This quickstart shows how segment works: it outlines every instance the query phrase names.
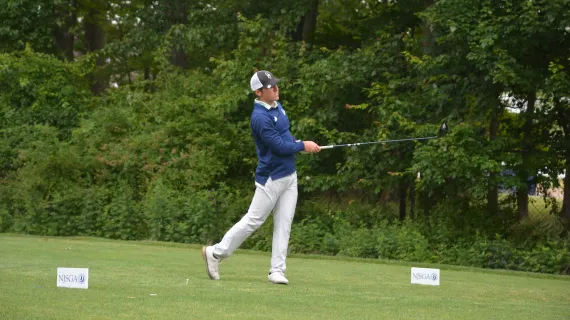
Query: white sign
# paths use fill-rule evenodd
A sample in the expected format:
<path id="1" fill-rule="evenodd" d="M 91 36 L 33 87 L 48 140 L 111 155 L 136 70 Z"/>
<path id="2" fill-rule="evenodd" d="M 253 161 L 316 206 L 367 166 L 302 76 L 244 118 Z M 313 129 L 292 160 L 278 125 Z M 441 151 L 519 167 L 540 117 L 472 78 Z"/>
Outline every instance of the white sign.
<path id="1" fill-rule="evenodd" d="M 57 287 L 72 288 L 88 289 L 88 268 L 61 268 L 57 267 Z"/>
<path id="2" fill-rule="evenodd" d="M 440 282 L 440 270 L 438 269 L 417 268 L 411 267 L 411 284 L 419 284 L 428 285 L 439 286 Z"/>

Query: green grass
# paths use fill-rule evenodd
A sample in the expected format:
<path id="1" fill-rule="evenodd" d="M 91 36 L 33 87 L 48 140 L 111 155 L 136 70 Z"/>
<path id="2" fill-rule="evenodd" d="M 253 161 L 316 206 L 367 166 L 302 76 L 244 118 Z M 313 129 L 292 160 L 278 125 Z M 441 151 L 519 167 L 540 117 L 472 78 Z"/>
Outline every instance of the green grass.
<path id="1" fill-rule="evenodd" d="M 321 257 L 293 256 L 288 259 L 289 286 L 272 285 L 267 282 L 269 255 L 265 253 L 240 251 L 221 265 L 221 281 L 212 281 L 207 278 L 198 246 L 147 242 L 129 242 L 87 238 L 51 238 L 0 234 L 0 319 L 328 319 L 570 319 L 570 277 L 501 271 L 494 271 L 442 266 L 440 287 L 410 285 L 410 266 L 405 263 L 334 259 Z M 89 290 L 56 288 L 56 267 L 89 267 Z"/>
<path id="2" fill-rule="evenodd" d="M 552 209 L 552 203 L 545 203 L 543 196 L 529 196 L 529 217 L 532 219 L 539 219 L 547 217 L 553 217 L 550 213 Z M 562 206 L 562 199 L 553 199 L 556 201 L 558 210 L 561 210 Z"/>

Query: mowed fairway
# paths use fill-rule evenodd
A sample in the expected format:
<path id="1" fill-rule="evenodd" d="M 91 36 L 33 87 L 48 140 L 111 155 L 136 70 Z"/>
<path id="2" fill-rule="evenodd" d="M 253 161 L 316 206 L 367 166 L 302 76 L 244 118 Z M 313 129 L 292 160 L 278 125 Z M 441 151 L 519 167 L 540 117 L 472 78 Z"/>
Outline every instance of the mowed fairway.
<path id="1" fill-rule="evenodd" d="M 212 281 L 207 278 L 198 246 L 157 243 L 114 241 L 101 239 L 49 238 L 0 234 L 0 319 L 328 319 L 570 319 L 570 277 L 525 274 L 512 272 L 497 272 L 441 267 L 441 287 L 410 285 L 410 265 L 371 263 L 341 260 L 292 257 L 288 259 L 288 275 L 291 285 L 273 285 L 267 282 L 269 254 L 241 251 L 221 264 L 221 281 Z M 56 267 L 89 267 L 89 290 L 56 288 Z"/>

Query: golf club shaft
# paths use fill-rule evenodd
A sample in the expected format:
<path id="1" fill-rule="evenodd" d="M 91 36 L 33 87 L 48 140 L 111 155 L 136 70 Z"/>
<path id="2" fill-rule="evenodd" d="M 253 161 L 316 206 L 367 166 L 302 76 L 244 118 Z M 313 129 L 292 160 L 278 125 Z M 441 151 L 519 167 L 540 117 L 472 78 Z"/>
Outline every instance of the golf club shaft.
<path id="1" fill-rule="evenodd" d="M 332 145 L 324 146 L 320 146 L 320 149 L 329 149 L 341 147 L 346 147 L 357 146 L 373 144 L 388 143 L 394 142 L 413 141 L 422 140 L 435 139 L 439 137 L 437 136 L 433 136 L 429 137 L 413 138 L 387 140 L 371 142 L 365 142 L 348 144 Z"/>

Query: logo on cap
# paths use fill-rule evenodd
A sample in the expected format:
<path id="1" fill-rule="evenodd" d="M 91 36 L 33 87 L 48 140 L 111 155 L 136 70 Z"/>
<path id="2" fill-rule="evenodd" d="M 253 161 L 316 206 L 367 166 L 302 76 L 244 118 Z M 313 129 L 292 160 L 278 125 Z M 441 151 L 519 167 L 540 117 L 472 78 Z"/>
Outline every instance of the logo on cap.
<path id="1" fill-rule="evenodd" d="M 268 79 L 272 79 L 272 77 L 271 73 L 267 72 L 265 72 L 265 76 L 266 75 Z"/>

